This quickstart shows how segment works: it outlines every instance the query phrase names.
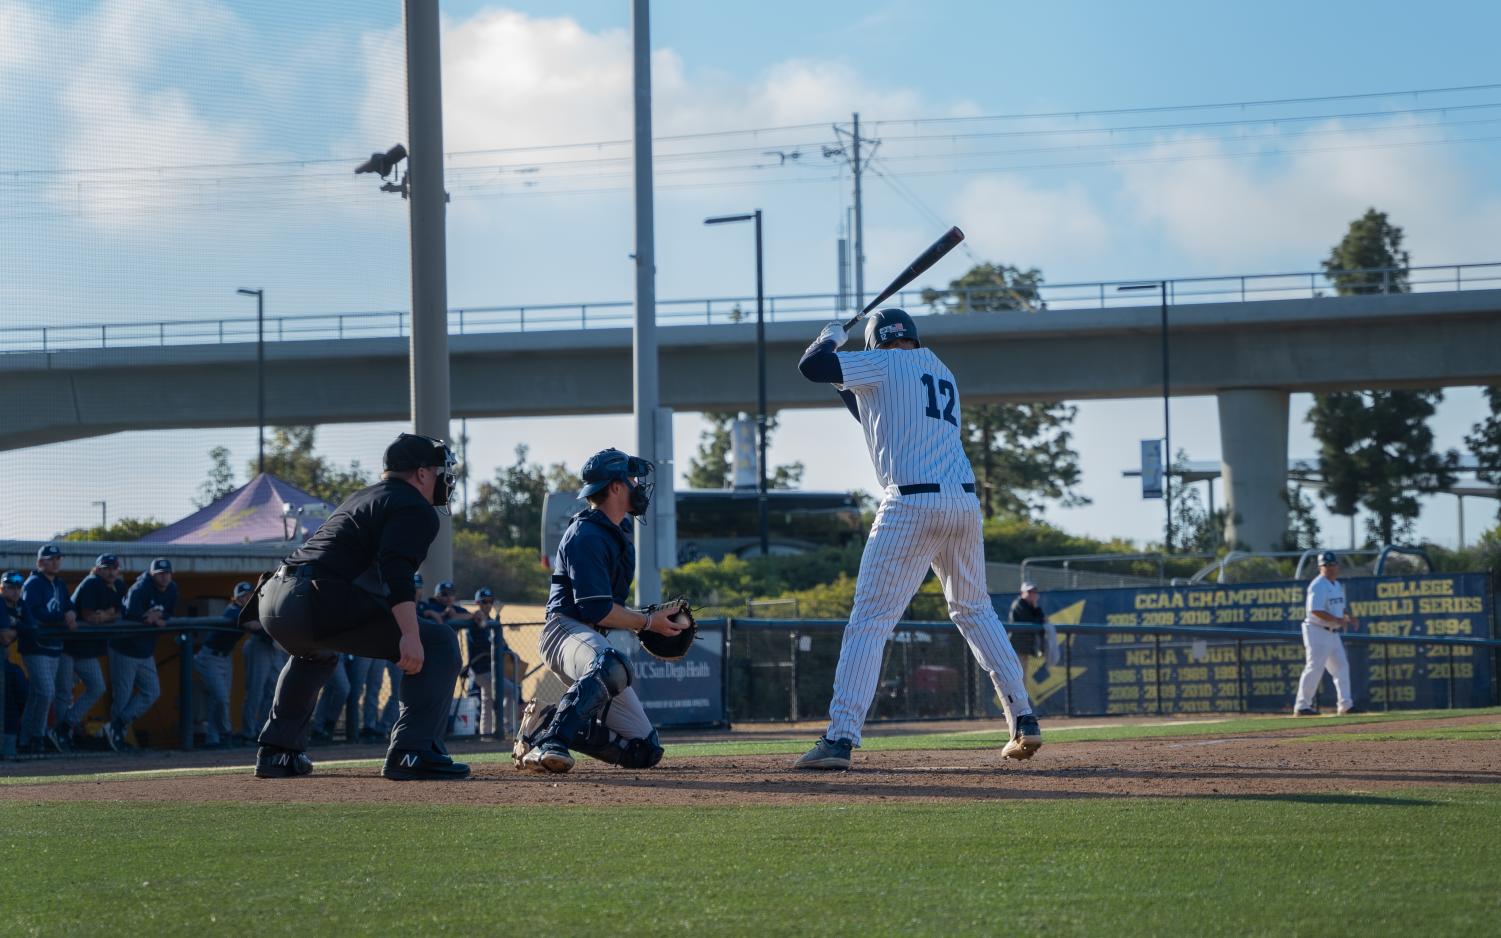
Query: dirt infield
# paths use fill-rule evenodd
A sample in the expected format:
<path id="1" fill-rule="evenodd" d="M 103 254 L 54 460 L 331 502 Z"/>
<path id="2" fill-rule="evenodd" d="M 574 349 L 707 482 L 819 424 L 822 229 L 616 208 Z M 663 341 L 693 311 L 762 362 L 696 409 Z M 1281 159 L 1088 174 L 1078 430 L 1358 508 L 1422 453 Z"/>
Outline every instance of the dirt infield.
<path id="1" fill-rule="evenodd" d="M 515 773 L 508 764 L 479 764 L 472 780 L 454 783 L 393 783 L 375 777 L 371 768 L 329 767 L 305 779 L 261 781 L 244 774 L 94 781 L 54 781 L 47 784 L 0 786 L 0 800 L 49 801 L 300 802 L 339 804 L 419 802 L 434 804 L 615 806 L 647 804 L 720 805 L 839 803 L 907 803 L 1136 796 L 1273 796 L 1373 792 L 1406 788 L 1501 782 L 1501 740 L 1385 740 L 1363 737 L 1497 722 L 1494 716 L 1318 728 L 1305 722 L 1285 730 L 1247 734 L 1065 743 L 1047 746 L 1029 763 L 1005 761 L 993 750 L 859 752 L 854 771 L 827 773 L 791 772 L 791 755 L 671 758 L 652 771 L 623 771 L 585 759 L 566 777 Z M 1336 734 L 1349 739 L 1301 741 L 1309 733 Z"/>

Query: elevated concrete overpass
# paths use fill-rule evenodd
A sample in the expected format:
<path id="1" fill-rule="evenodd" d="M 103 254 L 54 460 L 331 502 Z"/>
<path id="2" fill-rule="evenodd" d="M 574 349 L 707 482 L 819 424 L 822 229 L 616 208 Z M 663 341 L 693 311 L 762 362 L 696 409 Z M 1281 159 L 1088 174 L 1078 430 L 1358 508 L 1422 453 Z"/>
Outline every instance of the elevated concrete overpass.
<path id="1" fill-rule="evenodd" d="M 1287 453 L 1289 392 L 1501 384 L 1501 290 L 1476 290 L 1174 305 L 1170 312 L 1170 390 L 1174 396 L 1218 395 L 1226 491 L 1239 524 L 1232 524 L 1232 540 L 1262 547 L 1280 538 Z M 11 449 L 122 431 L 255 425 L 255 344 L 214 343 L 18 352 L 4 354 L 0 385 L 10 406 L 0 411 L 0 449 Z M 959 377 L 964 403 L 1152 397 L 1161 394 L 1160 327 L 1157 306 L 917 317 L 921 332 Z M 453 416 L 457 418 L 629 412 L 631 401 L 631 332 L 623 327 L 451 335 Z M 267 342 L 267 421 L 312 424 L 405 419 L 409 409 L 407 341 L 400 336 Z M 678 325 L 660 330 L 662 405 L 684 410 L 752 410 L 755 399 L 754 324 Z M 802 380 L 794 363 L 819 326 L 807 321 L 768 323 L 769 403 L 774 409 L 838 406 L 831 390 Z"/>

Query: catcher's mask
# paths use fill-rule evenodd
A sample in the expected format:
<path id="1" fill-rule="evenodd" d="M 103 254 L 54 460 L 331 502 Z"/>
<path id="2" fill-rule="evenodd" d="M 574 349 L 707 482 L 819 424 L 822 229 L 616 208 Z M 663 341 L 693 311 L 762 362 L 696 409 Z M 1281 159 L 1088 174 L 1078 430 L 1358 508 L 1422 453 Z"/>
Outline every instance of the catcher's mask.
<path id="1" fill-rule="evenodd" d="M 579 495 L 585 498 L 601 491 L 613 482 L 620 481 L 626 484 L 630 492 L 629 513 L 638 517 L 646 514 L 654 488 L 654 483 L 644 483 L 639 480 L 654 471 L 654 463 L 639 457 L 631 456 L 617 449 L 610 448 L 596 453 L 586 461 L 581 471 L 581 479 L 585 484 Z"/>

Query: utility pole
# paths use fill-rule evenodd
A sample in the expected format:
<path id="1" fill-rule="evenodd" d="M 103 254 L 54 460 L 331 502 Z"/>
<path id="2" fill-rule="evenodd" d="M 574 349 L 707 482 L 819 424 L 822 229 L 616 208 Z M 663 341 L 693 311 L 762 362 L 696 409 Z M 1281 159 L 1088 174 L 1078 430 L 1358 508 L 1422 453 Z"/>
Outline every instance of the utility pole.
<path id="1" fill-rule="evenodd" d="M 410 249 L 412 272 L 412 325 L 409 345 L 411 410 L 414 433 L 447 440 L 451 434 L 450 388 L 446 289 L 445 192 L 443 154 L 440 25 L 438 0 L 405 0 L 405 28 L 410 161 L 407 176 L 410 193 Z M 452 577 L 452 518 L 440 515 L 440 531 L 429 549 L 423 568 L 431 581 Z"/>
<path id="2" fill-rule="evenodd" d="M 657 441 L 657 413 L 659 405 L 658 352 L 655 316 L 654 216 L 649 11 L 649 0 L 632 0 L 634 138 L 635 254 L 635 297 L 633 349 L 634 395 L 638 454 L 660 464 Z M 645 524 L 661 519 L 660 502 L 654 498 L 645 517 L 637 520 L 637 601 L 642 604 L 655 603 L 662 597 L 656 529 Z M 673 486 L 670 467 L 664 467 L 666 478 L 654 478 L 659 490 Z"/>
<path id="3" fill-rule="evenodd" d="M 862 184 L 861 143 L 858 111 L 853 114 L 852 149 L 854 220 L 854 273 L 856 300 L 854 308 L 859 310 L 864 308 L 864 270 Z"/>

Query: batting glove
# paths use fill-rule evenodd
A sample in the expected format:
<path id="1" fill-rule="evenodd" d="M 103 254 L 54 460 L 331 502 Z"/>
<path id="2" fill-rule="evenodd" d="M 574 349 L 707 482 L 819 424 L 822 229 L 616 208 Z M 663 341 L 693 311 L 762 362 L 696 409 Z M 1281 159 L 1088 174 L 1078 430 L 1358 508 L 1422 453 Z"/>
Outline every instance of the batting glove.
<path id="1" fill-rule="evenodd" d="M 836 350 L 842 347 L 848 340 L 848 333 L 841 322 L 834 321 L 825 326 L 817 340 L 818 344 L 828 341 L 832 341 Z"/>

